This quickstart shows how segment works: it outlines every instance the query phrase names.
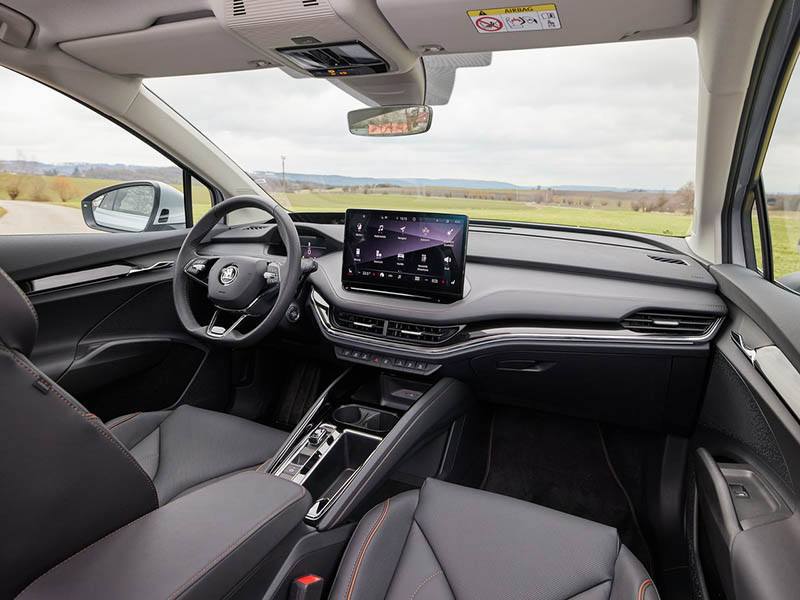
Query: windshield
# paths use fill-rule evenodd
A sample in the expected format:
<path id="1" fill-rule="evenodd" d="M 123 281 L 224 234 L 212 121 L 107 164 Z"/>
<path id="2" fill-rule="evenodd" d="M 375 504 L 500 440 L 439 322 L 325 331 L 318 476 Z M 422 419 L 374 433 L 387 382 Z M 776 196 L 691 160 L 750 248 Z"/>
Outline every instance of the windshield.
<path id="1" fill-rule="evenodd" d="M 356 207 L 463 213 L 473 219 L 530 222 L 613 229 L 681 236 L 688 234 L 692 216 L 698 77 L 695 44 L 690 38 L 494 53 L 490 66 L 458 70 L 449 104 L 434 107 L 432 127 L 426 134 L 403 137 L 369 138 L 349 134 L 346 112 L 365 106 L 328 80 L 296 79 L 277 69 L 149 80 L 145 83 L 239 163 L 264 189 L 290 210 L 339 212 Z"/>

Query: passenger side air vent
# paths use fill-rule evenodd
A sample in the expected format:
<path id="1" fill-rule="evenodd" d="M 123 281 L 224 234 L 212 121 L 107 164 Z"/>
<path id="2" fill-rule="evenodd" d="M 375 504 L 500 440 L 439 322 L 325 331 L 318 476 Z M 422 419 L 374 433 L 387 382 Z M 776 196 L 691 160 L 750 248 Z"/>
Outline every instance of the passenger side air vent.
<path id="1" fill-rule="evenodd" d="M 639 333 L 662 335 L 670 335 L 692 337 L 699 337 L 708 333 L 719 318 L 718 316 L 701 314 L 647 311 L 642 311 L 631 315 L 621 321 L 622 326 L 626 329 Z"/>
<path id="2" fill-rule="evenodd" d="M 302 0 L 302 4 L 304 8 L 319 6 L 319 1 L 317 0 Z"/>
<path id="3" fill-rule="evenodd" d="M 246 15 L 246 9 L 244 0 L 232 0 L 233 12 L 233 16 L 242 16 Z"/>
<path id="4" fill-rule="evenodd" d="M 425 345 L 439 344 L 448 340 L 461 330 L 461 326 L 435 326 L 388 320 L 336 310 L 331 314 L 333 323 L 339 329 L 399 341 Z"/>
<path id="5" fill-rule="evenodd" d="M 437 344 L 445 341 L 454 335 L 460 330 L 458 326 L 445 327 L 433 326 L 416 324 L 388 320 L 386 333 L 387 337 L 398 339 L 430 344 Z"/>
<path id="6" fill-rule="evenodd" d="M 653 255 L 648 255 L 649 258 L 656 261 L 664 263 L 679 265 L 688 266 L 688 264 L 685 260 L 678 258 L 665 256 Z"/>

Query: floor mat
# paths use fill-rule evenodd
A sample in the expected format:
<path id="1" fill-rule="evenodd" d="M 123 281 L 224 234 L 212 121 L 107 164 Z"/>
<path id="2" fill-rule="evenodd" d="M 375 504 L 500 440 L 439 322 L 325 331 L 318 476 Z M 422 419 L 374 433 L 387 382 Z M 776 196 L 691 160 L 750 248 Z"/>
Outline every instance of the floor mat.
<path id="1" fill-rule="evenodd" d="M 550 415 L 517 408 L 497 406 L 493 416 L 489 465 L 483 484 L 483 489 L 535 503 L 617 528 L 623 542 L 640 560 L 649 571 L 653 573 L 651 554 L 640 528 L 629 492 L 623 488 L 618 475 L 608 458 L 608 450 L 599 425 L 593 422 Z"/>

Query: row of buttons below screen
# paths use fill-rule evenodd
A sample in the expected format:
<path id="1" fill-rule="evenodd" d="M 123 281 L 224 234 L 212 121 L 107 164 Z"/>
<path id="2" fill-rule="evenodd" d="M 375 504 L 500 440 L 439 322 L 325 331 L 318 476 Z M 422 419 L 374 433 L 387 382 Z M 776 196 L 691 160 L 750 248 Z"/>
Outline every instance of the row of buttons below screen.
<path id="1" fill-rule="evenodd" d="M 353 359 L 374 365 L 392 368 L 422 372 L 426 372 L 436 365 L 432 365 L 427 363 L 401 358 L 384 356 L 351 349 L 341 348 L 337 348 L 337 353 L 343 358 Z"/>

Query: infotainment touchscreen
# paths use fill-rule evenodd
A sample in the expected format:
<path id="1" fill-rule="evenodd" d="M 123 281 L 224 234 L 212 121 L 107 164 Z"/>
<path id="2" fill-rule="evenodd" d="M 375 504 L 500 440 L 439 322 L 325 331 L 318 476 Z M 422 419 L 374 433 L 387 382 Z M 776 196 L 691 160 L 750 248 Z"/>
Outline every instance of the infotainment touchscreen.
<path id="1" fill-rule="evenodd" d="M 463 297 L 468 219 L 465 215 L 358 209 L 349 209 L 346 213 L 342 279 L 343 287 L 351 289 L 361 288 L 408 294 L 438 300 L 453 300 Z"/>

